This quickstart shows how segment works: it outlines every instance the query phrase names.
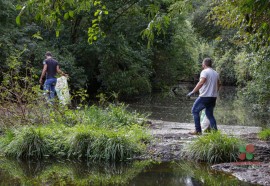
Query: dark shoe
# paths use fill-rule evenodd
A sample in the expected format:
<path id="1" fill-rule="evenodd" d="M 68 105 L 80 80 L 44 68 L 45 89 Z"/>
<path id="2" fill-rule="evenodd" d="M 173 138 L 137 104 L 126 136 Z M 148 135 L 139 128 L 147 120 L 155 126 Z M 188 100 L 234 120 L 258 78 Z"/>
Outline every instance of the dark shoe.
<path id="1" fill-rule="evenodd" d="M 193 131 L 194 132 L 190 132 L 187 134 L 194 135 L 201 135 L 202 133 L 201 132 Z"/>

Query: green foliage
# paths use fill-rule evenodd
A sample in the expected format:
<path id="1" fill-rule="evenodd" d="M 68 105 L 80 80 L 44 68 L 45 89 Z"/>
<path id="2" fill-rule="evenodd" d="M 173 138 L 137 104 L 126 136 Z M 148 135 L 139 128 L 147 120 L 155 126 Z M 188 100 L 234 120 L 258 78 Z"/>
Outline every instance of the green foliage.
<path id="1" fill-rule="evenodd" d="M 6 131 L 0 142 L 1 152 L 8 156 L 20 158 L 35 158 L 40 159 L 46 157 L 53 157 L 57 158 L 61 157 L 105 161 L 123 161 L 131 158 L 135 155 L 141 153 L 145 148 L 145 142 L 149 141 L 149 136 L 141 125 L 143 121 L 135 114 L 129 113 L 122 107 L 117 108 L 111 105 L 106 111 L 95 106 L 93 106 L 87 109 L 81 111 L 75 110 L 66 110 L 64 114 L 65 118 L 61 119 L 60 115 L 50 115 L 50 120 L 54 123 L 37 127 L 30 126 L 20 127 Z M 71 124 L 65 121 L 73 120 L 70 118 L 77 119 Z"/>
<path id="2" fill-rule="evenodd" d="M 263 45 L 269 45 L 269 34 L 270 32 L 268 20 L 269 12 L 269 1 L 264 0 L 262 1 L 250 1 L 242 0 L 236 1 L 216 0 L 213 8 L 211 14 L 211 19 L 216 21 L 218 24 L 228 28 L 233 27 L 238 27 L 241 35 L 246 41 L 252 43 L 255 47 L 259 47 Z"/>
<path id="3" fill-rule="evenodd" d="M 261 131 L 261 133 L 260 131 L 258 135 L 260 139 L 265 140 L 269 140 L 270 138 L 270 129 L 265 129 Z"/>
<path id="4" fill-rule="evenodd" d="M 47 122 L 46 118 L 43 117 L 46 110 L 41 111 L 37 110 L 37 104 L 41 108 L 45 107 L 45 103 L 40 90 L 38 86 L 34 83 L 37 78 L 34 70 L 28 62 L 25 63 L 21 62 L 21 57 L 23 53 L 17 52 L 17 54 L 11 55 L 7 60 L 7 65 L 8 69 L 7 72 L 2 72 L 2 80 L 0 86 L 0 110 L 1 114 L 0 123 L 1 126 L 15 125 L 26 124 L 30 124 L 38 122 Z"/>
<path id="5" fill-rule="evenodd" d="M 269 62 L 269 51 L 268 47 L 262 47 L 261 49 L 256 52 L 252 54 L 245 52 L 240 53 L 237 57 L 237 67 L 236 65 L 238 79 L 240 84 L 242 84 L 246 85 L 242 91 L 244 96 L 245 100 L 251 101 L 251 102 L 256 104 L 260 104 L 265 107 L 266 111 L 269 106 L 270 92 L 269 94 L 270 86 L 270 81 L 269 74 L 270 66 L 268 60 Z"/>
<path id="6" fill-rule="evenodd" d="M 99 80 L 101 81 L 104 88 L 106 92 L 118 92 L 120 97 L 125 97 L 144 94 L 151 92 L 151 84 L 150 80 L 151 72 L 151 63 L 149 59 L 149 55 L 148 51 L 138 50 L 131 47 L 123 38 L 119 38 L 117 45 L 113 45 L 117 43 L 113 43 L 100 58 L 101 61 L 99 66 L 100 70 Z"/>
<path id="7" fill-rule="evenodd" d="M 238 157 L 239 146 L 243 143 L 239 140 L 240 139 L 234 137 L 230 137 L 224 134 L 222 134 L 218 131 L 219 132 L 214 132 L 198 138 L 186 146 L 184 152 L 188 159 L 199 161 L 207 162 L 211 163 L 228 162 L 236 161 Z"/>
<path id="8" fill-rule="evenodd" d="M 93 19 L 92 26 L 88 28 L 88 40 L 91 45 L 93 41 L 97 40 L 97 35 L 104 35 L 104 32 L 100 28 L 99 24 L 102 18 L 102 15 L 107 15 L 108 13 L 107 7 L 100 2 L 102 1 L 94 1 L 96 0 L 89 1 L 83 0 L 77 1 L 73 0 L 57 1 L 52 2 L 48 1 L 44 1 L 42 2 L 34 0 L 30 0 L 25 2 L 24 1 L 24 5 L 17 5 L 17 9 L 21 11 L 16 18 L 16 22 L 19 26 L 21 23 L 20 19 L 23 14 L 27 13 L 32 15 L 36 21 L 41 21 L 50 28 L 53 28 L 55 31 L 56 37 L 60 37 L 60 32 L 64 30 L 65 28 L 64 22 L 69 19 L 73 21 L 76 16 L 86 12 L 90 11 L 93 7 L 96 8 L 94 15 L 95 19 Z"/>
<path id="9" fill-rule="evenodd" d="M 222 30 L 221 27 L 216 25 L 207 18 L 207 16 L 212 7 L 211 6 L 211 1 L 213 0 L 208 0 L 204 2 L 199 5 L 201 6 L 195 8 L 195 10 L 192 14 L 191 21 L 191 23 L 194 28 L 195 33 L 196 33 L 202 38 L 206 39 L 206 40 L 211 42 L 211 41 L 216 39 L 221 33 Z"/>
<path id="10" fill-rule="evenodd" d="M 235 66 L 234 55 L 235 57 L 234 51 L 230 50 L 228 51 L 226 51 L 224 55 L 220 58 L 215 60 L 215 66 L 217 70 L 220 74 L 220 78 L 223 85 L 235 85 L 237 80 L 236 77 L 236 73 L 234 68 L 236 65 Z"/>

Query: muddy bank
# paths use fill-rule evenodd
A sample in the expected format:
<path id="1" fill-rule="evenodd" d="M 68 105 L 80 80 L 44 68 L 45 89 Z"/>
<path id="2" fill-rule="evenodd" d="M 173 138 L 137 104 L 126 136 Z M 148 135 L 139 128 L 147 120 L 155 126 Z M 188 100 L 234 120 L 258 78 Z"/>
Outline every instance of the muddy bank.
<path id="1" fill-rule="evenodd" d="M 270 142 L 266 142 L 262 141 L 257 138 L 257 133 L 261 131 L 261 127 L 240 126 L 218 125 L 219 130 L 223 133 L 235 136 L 244 139 L 248 143 L 252 143 L 255 147 L 254 160 L 252 161 L 261 162 L 255 166 L 251 165 L 243 165 L 230 164 L 230 163 L 214 165 L 212 167 L 213 169 L 228 172 L 235 176 L 239 179 L 244 181 L 258 184 L 263 185 L 270 185 Z M 198 136 L 194 136 L 190 135 L 187 133 L 194 130 L 194 124 L 189 123 L 185 123 L 169 122 L 157 120 L 151 120 L 150 129 L 151 134 L 154 138 L 148 147 L 148 152 L 144 155 L 139 158 L 142 159 L 153 159 L 159 161 L 167 161 L 178 160 L 182 159 L 181 156 L 181 150 L 184 144 L 192 141 L 192 140 Z M 250 171 L 250 175 L 245 173 Z"/>

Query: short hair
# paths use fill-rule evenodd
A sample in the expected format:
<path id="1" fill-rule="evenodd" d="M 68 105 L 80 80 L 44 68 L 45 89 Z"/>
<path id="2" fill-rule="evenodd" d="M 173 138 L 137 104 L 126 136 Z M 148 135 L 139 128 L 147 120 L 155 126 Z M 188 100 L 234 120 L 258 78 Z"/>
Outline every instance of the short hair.
<path id="1" fill-rule="evenodd" d="M 51 52 L 47 51 L 45 55 L 46 56 L 51 56 L 52 58 L 52 56 Z"/>
<path id="2" fill-rule="evenodd" d="M 203 64 L 208 67 L 212 67 L 212 60 L 210 58 L 206 58 L 203 60 Z"/>

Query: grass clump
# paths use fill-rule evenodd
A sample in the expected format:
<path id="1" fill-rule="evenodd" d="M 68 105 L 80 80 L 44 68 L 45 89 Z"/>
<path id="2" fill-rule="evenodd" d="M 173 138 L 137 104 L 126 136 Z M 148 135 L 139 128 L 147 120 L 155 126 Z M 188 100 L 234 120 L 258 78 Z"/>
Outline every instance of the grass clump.
<path id="1" fill-rule="evenodd" d="M 239 146 L 243 144 L 243 143 L 240 139 L 222 134 L 218 131 L 219 132 L 214 132 L 204 136 L 202 136 L 193 141 L 185 146 L 184 155 L 189 159 L 197 161 L 201 161 L 211 163 L 232 162 L 237 161 L 238 156 L 239 152 Z"/>
<path id="2" fill-rule="evenodd" d="M 263 140 L 270 140 L 270 129 L 265 129 L 261 131 L 260 131 L 258 135 L 259 138 Z"/>
<path id="3" fill-rule="evenodd" d="M 97 120 L 97 118 L 103 117 L 104 110 L 98 111 L 96 116 L 92 115 L 86 115 L 84 110 L 79 114 L 77 110 L 75 114 L 83 116 L 83 121 L 81 124 L 69 125 L 58 123 L 36 126 L 22 126 L 7 130 L 0 138 L 0 152 L 7 156 L 23 159 L 35 158 L 40 159 L 46 157 L 77 159 L 85 159 L 95 161 L 106 161 L 110 162 L 127 160 L 132 158 L 136 155 L 142 153 L 146 147 L 145 143 L 149 142 L 150 136 L 146 130 L 146 128 L 137 123 L 133 123 L 121 125 L 121 122 L 115 122 L 114 125 L 108 125 L 105 123 L 99 123 L 103 120 Z M 105 121 L 108 122 L 110 118 Z"/>
<path id="4" fill-rule="evenodd" d="M 48 144 L 43 133 L 39 130 L 35 129 L 32 127 L 24 127 L 19 130 L 10 131 L 7 133 L 6 138 L 1 141 L 1 149 L 3 149 L 6 156 L 18 158 L 22 159 L 35 158 L 40 159 L 44 157 L 48 152 L 49 149 Z"/>

